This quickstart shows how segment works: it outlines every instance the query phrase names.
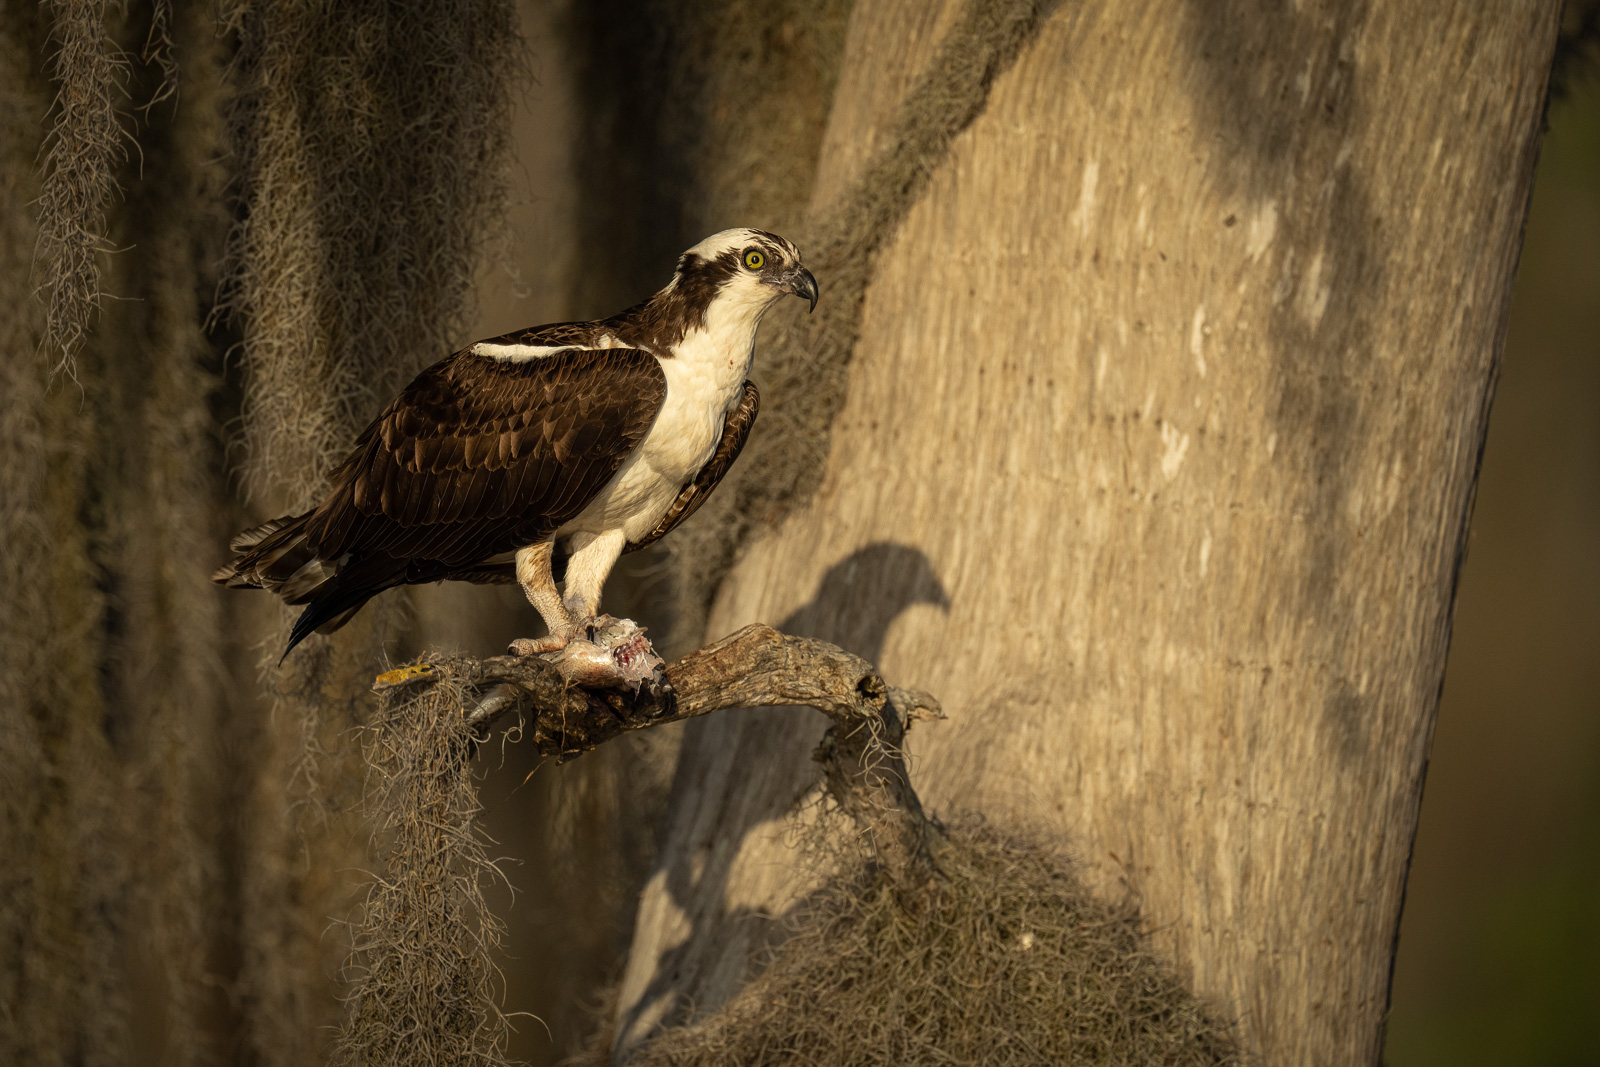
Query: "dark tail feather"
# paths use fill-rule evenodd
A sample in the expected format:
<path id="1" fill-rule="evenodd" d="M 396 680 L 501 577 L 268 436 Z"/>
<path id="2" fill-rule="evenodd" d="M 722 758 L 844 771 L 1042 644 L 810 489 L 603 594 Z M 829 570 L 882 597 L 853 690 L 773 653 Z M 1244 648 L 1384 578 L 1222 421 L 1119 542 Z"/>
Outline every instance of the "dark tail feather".
<path id="1" fill-rule="evenodd" d="M 377 556 L 354 561 L 321 585 L 293 626 L 288 643 L 280 662 L 301 642 L 313 633 L 332 633 L 346 624 L 368 600 L 387 589 L 407 583 L 406 563 L 386 556 Z"/>
<path id="2" fill-rule="evenodd" d="M 243 532 L 233 539 L 230 547 L 237 555 L 211 575 L 211 581 L 233 588 L 264 588 L 275 592 L 306 563 L 314 559 L 314 554 L 305 543 L 304 529 L 311 512 L 295 516 L 284 516 Z"/>
<path id="3" fill-rule="evenodd" d="M 230 543 L 230 549 L 236 553 L 244 553 L 260 544 L 267 538 L 290 526 L 303 523 L 310 513 L 303 513 L 297 516 L 285 516 L 270 520 L 260 525 L 241 532 L 234 537 Z"/>
<path id="4" fill-rule="evenodd" d="M 314 632 L 331 633 L 345 626 L 374 593 L 362 593 L 353 605 L 339 609 L 334 603 L 348 600 L 349 596 L 325 598 L 311 603 L 300 615 L 292 628 L 288 643 L 280 660 L 280 665 L 295 647 Z"/>

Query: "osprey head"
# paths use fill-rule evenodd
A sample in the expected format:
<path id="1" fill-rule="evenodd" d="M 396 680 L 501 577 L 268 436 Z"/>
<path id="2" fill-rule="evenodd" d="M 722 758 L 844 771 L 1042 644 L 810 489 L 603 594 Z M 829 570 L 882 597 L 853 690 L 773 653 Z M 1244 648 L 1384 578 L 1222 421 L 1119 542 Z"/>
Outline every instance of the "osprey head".
<path id="1" fill-rule="evenodd" d="M 820 293 L 815 278 L 801 263 L 800 253 L 791 242 L 775 234 L 749 228 L 735 228 L 714 234 L 685 252 L 679 260 L 673 286 L 686 294 L 703 294 L 707 304 L 712 300 L 731 300 L 761 310 L 784 294 L 792 294 L 808 300 L 813 311 Z"/>

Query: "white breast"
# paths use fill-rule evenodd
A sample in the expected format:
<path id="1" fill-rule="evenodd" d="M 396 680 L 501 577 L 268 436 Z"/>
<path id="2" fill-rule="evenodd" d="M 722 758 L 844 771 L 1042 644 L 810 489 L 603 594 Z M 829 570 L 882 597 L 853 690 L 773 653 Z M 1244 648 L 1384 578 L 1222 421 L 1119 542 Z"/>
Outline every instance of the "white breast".
<path id="1" fill-rule="evenodd" d="M 620 528 L 631 542 L 650 534 L 681 490 L 710 458 L 720 438 L 726 414 L 737 404 L 750 369 L 756 326 L 770 299 L 764 296 L 759 305 L 724 300 L 714 301 L 704 329 L 690 331 L 661 363 L 667 386 L 661 412 L 645 437 L 601 493 L 576 518 L 558 531 L 559 538 L 578 533 L 599 534 Z"/>

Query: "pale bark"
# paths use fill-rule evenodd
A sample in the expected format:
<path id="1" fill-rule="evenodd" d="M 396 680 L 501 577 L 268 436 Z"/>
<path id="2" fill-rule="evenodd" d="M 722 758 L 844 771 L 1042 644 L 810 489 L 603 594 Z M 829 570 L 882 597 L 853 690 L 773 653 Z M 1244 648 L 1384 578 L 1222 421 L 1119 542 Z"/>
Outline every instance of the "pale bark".
<path id="1" fill-rule="evenodd" d="M 1028 826 L 1071 845 L 1092 885 L 1139 898 L 1160 950 L 1237 1024 L 1246 1049 L 1268 1064 L 1376 1063 L 1381 1047 L 1392 951 L 1449 632 L 1450 611 L 1523 219 L 1559 3 L 1300 4 L 1062 5 L 992 92 L 985 112 L 955 142 L 876 263 L 821 489 L 772 536 L 754 544 L 721 588 L 710 632 L 768 619 L 859 651 L 895 677 L 939 693 L 950 716 L 912 741 L 915 783 L 934 808 Z M 804 889 L 784 828 L 822 724 L 806 711 L 697 721 L 688 731 L 662 865 L 644 895 L 617 1022 L 623 1051 L 688 1003 L 710 1011 L 739 987 L 768 915 Z M 817 181 L 819 214 L 846 196 L 953 17 L 915 0 L 859 2 Z"/>

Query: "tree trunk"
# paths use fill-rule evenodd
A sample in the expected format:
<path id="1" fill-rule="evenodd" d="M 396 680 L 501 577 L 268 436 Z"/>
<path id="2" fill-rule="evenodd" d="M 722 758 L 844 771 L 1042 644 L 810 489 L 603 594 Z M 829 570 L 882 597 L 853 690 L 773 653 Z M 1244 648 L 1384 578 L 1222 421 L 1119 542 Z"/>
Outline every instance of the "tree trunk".
<path id="1" fill-rule="evenodd" d="M 837 643 L 880 665 L 888 679 L 938 695 L 951 718 L 912 735 L 912 775 L 933 808 L 1033 829 L 1070 846 L 1099 891 L 1137 897 L 1164 955 L 1238 1025 L 1245 1048 L 1271 1065 L 1378 1062 L 1393 946 L 1449 633 L 1450 613 L 1531 176 L 1560 3 L 1357 5 L 1236 1 L 1150 7 L 1102 2 L 1057 7 L 990 91 L 985 108 L 932 164 L 925 186 L 873 259 L 842 405 L 830 427 L 821 487 L 770 536 L 755 542 L 719 588 L 708 637 L 760 620 Z M 824 725 L 812 711 L 700 720 L 688 727 L 663 858 L 644 896 L 616 1020 L 620 1052 L 693 1006 L 711 1011 L 742 983 L 766 922 L 803 888 L 784 825 Z M 961 22 L 959 3 L 858 2 L 816 181 L 813 217 L 836 216 L 924 95 L 911 90 Z"/>

